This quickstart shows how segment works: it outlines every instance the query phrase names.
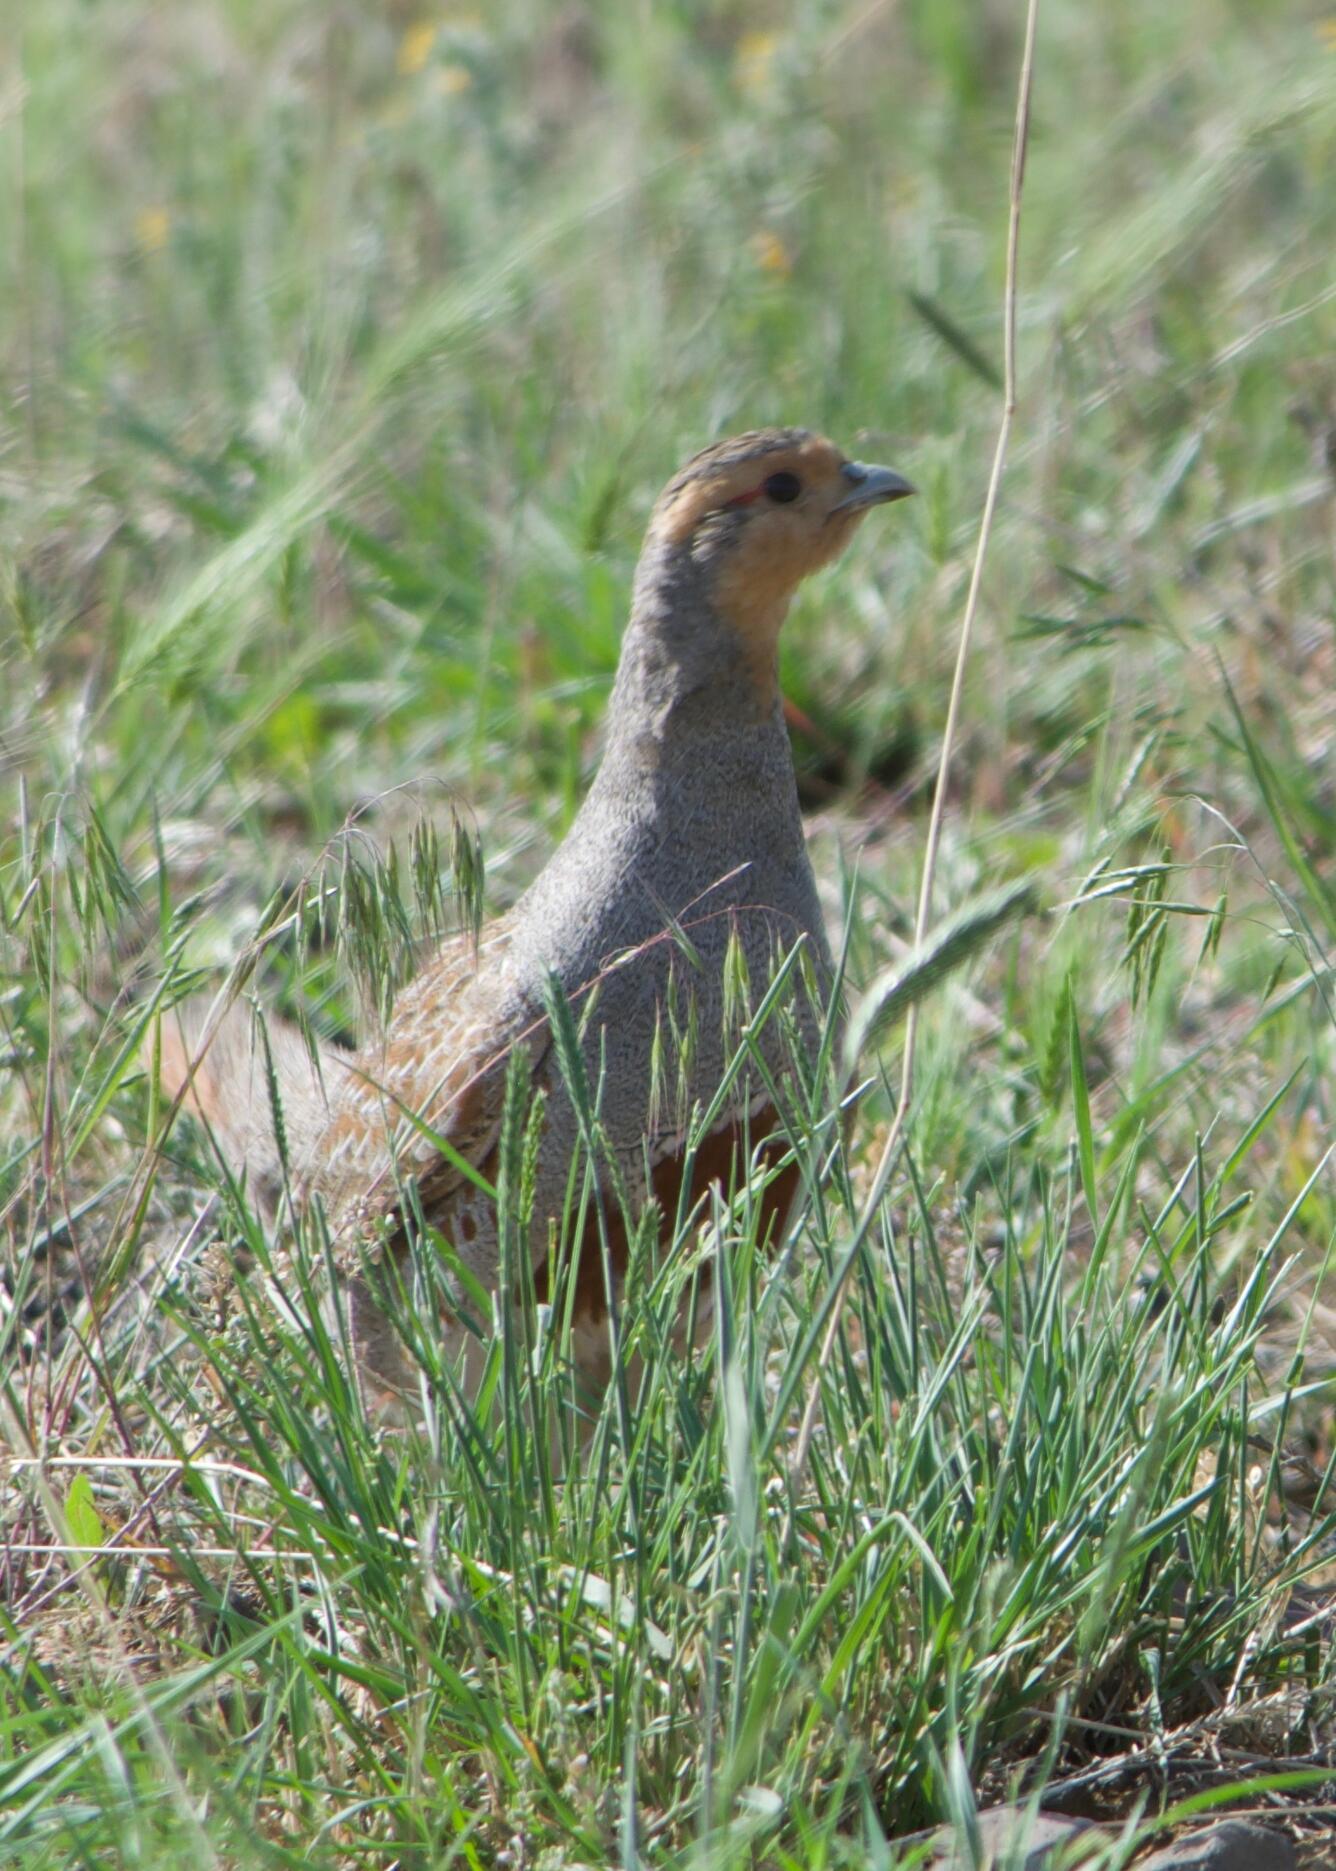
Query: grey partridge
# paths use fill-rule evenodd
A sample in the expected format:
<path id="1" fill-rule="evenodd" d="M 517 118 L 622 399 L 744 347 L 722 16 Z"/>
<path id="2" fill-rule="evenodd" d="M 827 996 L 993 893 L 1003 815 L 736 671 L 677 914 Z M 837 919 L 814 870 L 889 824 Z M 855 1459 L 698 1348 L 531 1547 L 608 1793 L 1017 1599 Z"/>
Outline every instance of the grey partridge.
<path id="1" fill-rule="evenodd" d="M 603 761 L 572 827 L 533 884 L 504 916 L 446 944 L 400 994 L 383 1036 L 354 1054 L 329 1048 L 318 1072 L 297 1032 L 270 1020 L 267 1043 L 287 1137 L 287 1183 L 300 1205 L 318 1198 L 336 1238 L 376 1241 L 402 1253 L 402 1189 L 412 1180 L 422 1212 L 488 1290 L 500 1277 L 495 1207 L 459 1163 L 494 1178 L 508 1059 L 522 1045 L 533 1087 L 545 1096 L 530 1248 L 541 1291 L 553 1217 L 562 1213 L 572 1160 L 587 1141 L 557 1058 L 549 1015 L 553 984 L 567 998 L 579 1027 L 584 1077 L 598 1101 L 604 1184 L 620 1187 L 633 1221 L 652 1195 L 669 1227 L 681 1210 L 689 1117 L 714 1105 L 737 1041 L 727 1033 L 729 967 L 762 991 L 779 958 L 805 943 L 808 984 L 784 1042 L 775 1026 L 758 1039 L 765 1069 L 737 1075 L 711 1129 L 691 1154 L 687 1206 L 758 1144 L 773 1169 L 782 1158 L 772 1092 L 798 1048 L 814 1057 L 833 968 L 805 843 L 778 681 L 778 636 L 796 585 L 843 550 L 866 511 L 914 491 L 897 472 L 849 460 L 828 440 L 798 428 L 746 433 L 700 452 L 670 480 L 651 513 L 610 703 Z M 234 1008 L 200 1056 L 201 1022 L 187 1011 L 164 1020 L 161 1053 L 165 1088 L 206 1121 L 225 1156 L 260 1201 L 272 1203 L 284 1183 L 266 1068 L 247 1012 Z M 603 1244 L 620 1279 L 628 1234 L 619 1202 L 603 1202 L 603 1242 L 592 1223 L 578 1254 L 574 1360 L 592 1383 L 607 1377 Z M 408 1380 L 400 1346 L 362 1278 L 350 1275 L 348 1294 L 361 1377 L 374 1392 L 401 1392 Z M 768 1210 L 783 1214 L 798 1175 L 791 1162 L 766 1185 Z"/>

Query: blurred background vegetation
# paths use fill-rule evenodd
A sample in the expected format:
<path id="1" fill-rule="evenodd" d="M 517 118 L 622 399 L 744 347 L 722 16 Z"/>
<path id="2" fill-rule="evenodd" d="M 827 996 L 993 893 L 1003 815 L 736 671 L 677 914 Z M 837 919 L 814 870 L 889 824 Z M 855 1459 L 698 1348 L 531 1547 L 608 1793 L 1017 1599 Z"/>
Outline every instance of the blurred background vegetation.
<path id="1" fill-rule="evenodd" d="M 1007 161 L 1021 17 L 1004 3 L 558 6 L 120 5 L 54 0 L 22 15 L 6 64 L 0 246 L 6 786 L 24 780 L 29 843 L 61 813 L 78 844 L 91 808 L 109 845 L 143 870 L 161 833 L 177 882 L 218 892 L 191 955 L 230 958 L 252 896 L 298 875 L 352 814 L 383 836 L 416 813 L 389 789 L 427 778 L 483 831 L 494 903 L 512 898 L 568 821 L 590 770 L 638 539 L 653 493 L 683 456 L 719 433 L 768 421 L 805 422 L 911 474 L 925 491 L 800 600 L 785 646 L 785 685 L 813 732 L 795 737 L 814 832 L 852 854 L 902 930 L 996 414 Z M 1021 417 L 987 582 L 942 886 L 949 903 L 982 875 L 1032 869 L 1062 901 L 1096 868 L 1165 860 L 1196 867 L 1170 898 L 1238 911 L 1220 958 L 1249 987 L 1304 963 L 1302 925 L 1278 942 L 1264 927 L 1278 804 L 1305 851 L 1330 845 L 1336 190 L 1336 18 L 1318 6 L 1130 0 L 1096 10 L 1051 0 L 1041 30 L 1022 250 Z M 1074 955 L 1106 950 L 1113 972 L 1087 969 L 1094 1044 L 1129 1065 L 1123 895 L 1052 938 L 1015 1014 L 1037 1043 Z M 1276 773 L 1264 796 L 1227 702 L 1225 672 Z M 1194 981 L 1200 929 L 1187 926 L 1168 1006 Z M 1231 835 L 1196 796 L 1257 844 L 1257 865 L 1218 849 Z M 1329 929 L 1330 895 L 1306 912 Z"/>

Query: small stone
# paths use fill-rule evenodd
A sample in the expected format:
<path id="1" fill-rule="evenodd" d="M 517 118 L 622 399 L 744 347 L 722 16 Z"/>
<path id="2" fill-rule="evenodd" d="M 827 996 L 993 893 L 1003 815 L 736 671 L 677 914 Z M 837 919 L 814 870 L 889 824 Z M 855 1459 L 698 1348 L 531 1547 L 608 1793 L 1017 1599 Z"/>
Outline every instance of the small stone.
<path id="1" fill-rule="evenodd" d="M 1136 1871 L 1296 1871 L 1296 1854 L 1290 1839 L 1280 1832 L 1235 1819 L 1227 1819 L 1204 1829 L 1183 1834 L 1136 1866 Z"/>
<path id="2" fill-rule="evenodd" d="M 1070 1843 L 1084 1833 L 1091 1851 L 1108 1837 L 1088 1821 L 1041 1812 L 1032 1813 L 1026 1806 L 1010 1805 L 987 1809 L 976 1816 L 983 1852 L 980 1867 L 1003 1867 L 1007 1871 L 1057 1871 L 1058 1863 L 1077 1865 L 1082 1860 Z M 952 1828 L 942 1828 L 933 1837 L 935 1854 L 926 1871 L 976 1871 L 967 1846 Z"/>

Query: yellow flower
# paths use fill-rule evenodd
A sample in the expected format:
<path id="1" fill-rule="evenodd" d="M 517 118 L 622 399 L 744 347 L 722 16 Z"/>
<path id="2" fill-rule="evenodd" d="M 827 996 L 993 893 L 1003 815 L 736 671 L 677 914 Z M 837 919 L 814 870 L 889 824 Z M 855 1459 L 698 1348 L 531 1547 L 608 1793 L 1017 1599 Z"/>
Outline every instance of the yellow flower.
<path id="1" fill-rule="evenodd" d="M 1315 29 L 1319 39 L 1328 49 L 1336 50 L 1336 14 L 1320 20 L 1315 23 Z"/>
<path id="2" fill-rule="evenodd" d="M 144 253 L 158 253 L 166 246 L 171 230 L 171 215 L 163 205 L 153 205 L 140 210 L 135 219 L 134 228 L 136 243 Z"/>
<path id="3" fill-rule="evenodd" d="M 428 62 L 437 34 L 437 25 L 428 21 L 419 21 L 408 27 L 402 36 L 397 55 L 397 70 L 401 76 L 411 76 L 421 72 Z"/>
<path id="4" fill-rule="evenodd" d="M 778 233 L 771 229 L 762 229 L 752 236 L 748 244 L 750 252 L 758 267 L 763 271 L 780 276 L 787 277 L 793 271 L 793 257 L 788 247 Z"/>
<path id="5" fill-rule="evenodd" d="M 734 59 L 734 76 L 737 87 L 745 93 L 755 94 L 764 90 L 769 82 L 775 57 L 780 41 L 779 35 L 773 32 L 751 31 L 742 34 L 736 45 Z"/>
<path id="6" fill-rule="evenodd" d="M 472 72 L 464 65 L 454 62 L 450 62 L 442 65 L 434 75 L 434 86 L 442 95 L 449 96 L 458 95 L 470 89 L 474 82 Z"/>

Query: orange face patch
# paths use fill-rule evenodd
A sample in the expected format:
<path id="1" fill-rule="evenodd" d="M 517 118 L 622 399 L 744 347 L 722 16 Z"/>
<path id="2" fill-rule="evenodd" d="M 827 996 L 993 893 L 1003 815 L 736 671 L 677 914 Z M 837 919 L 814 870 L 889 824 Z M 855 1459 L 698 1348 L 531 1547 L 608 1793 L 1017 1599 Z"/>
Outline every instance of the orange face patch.
<path id="1" fill-rule="evenodd" d="M 764 504 L 764 482 L 779 472 L 796 474 L 805 489 L 796 506 L 807 506 L 811 493 L 823 484 L 833 493 L 844 457 L 834 444 L 819 436 L 799 433 L 802 438 L 788 445 L 758 446 L 757 451 L 714 467 L 709 450 L 701 459 L 698 473 L 689 468 L 669 488 L 652 517 L 651 530 L 658 537 L 676 545 L 688 542 L 704 519 L 731 506 Z"/>
<path id="2" fill-rule="evenodd" d="M 825 438 L 803 432 L 781 432 L 770 447 L 758 436 L 756 449 L 716 462 L 707 453 L 695 474 L 689 469 L 667 490 L 653 519 L 651 532 L 664 542 L 689 549 L 713 569 L 711 596 L 718 616 L 738 633 L 757 687 L 759 705 L 768 711 L 777 689 L 776 656 L 778 637 L 793 592 L 803 578 L 833 560 L 846 546 L 862 514 L 834 512 L 849 491 L 842 452 Z M 741 522 L 721 535 L 718 529 L 736 512 Z"/>

